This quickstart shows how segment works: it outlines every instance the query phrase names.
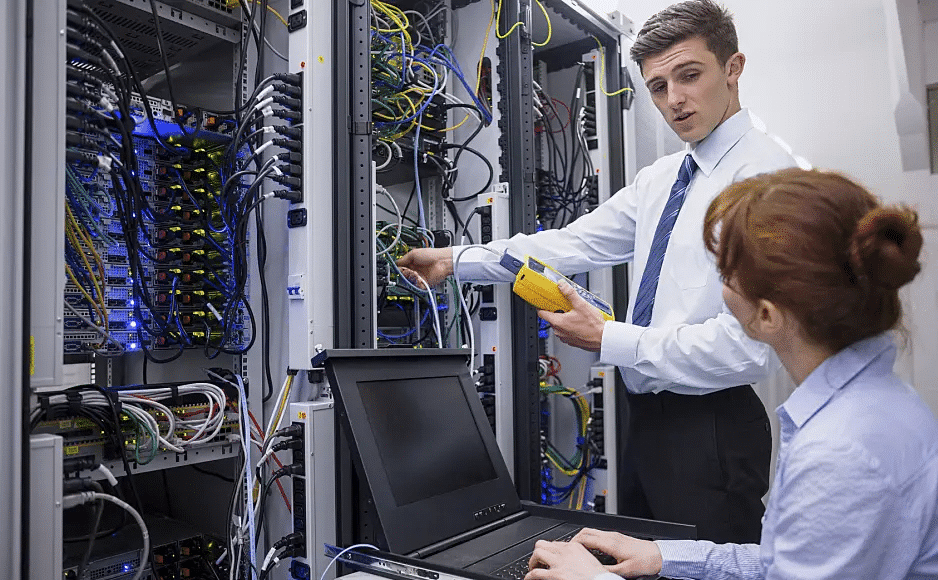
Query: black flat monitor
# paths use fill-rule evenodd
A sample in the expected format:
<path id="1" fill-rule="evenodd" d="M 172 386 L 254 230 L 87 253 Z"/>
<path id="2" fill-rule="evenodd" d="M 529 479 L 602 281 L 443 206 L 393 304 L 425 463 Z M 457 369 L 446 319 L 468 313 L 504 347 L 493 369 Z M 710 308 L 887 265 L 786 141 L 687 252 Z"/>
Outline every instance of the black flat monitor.
<path id="1" fill-rule="evenodd" d="M 453 349 L 400 350 L 378 349 L 349 350 L 328 350 L 314 359 L 314 367 L 324 363 L 343 426 L 354 449 L 352 455 L 367 482 L 390 551 L 405 555 L 522 511 L 521 504 L 467 368 L 468 351 Z"/>

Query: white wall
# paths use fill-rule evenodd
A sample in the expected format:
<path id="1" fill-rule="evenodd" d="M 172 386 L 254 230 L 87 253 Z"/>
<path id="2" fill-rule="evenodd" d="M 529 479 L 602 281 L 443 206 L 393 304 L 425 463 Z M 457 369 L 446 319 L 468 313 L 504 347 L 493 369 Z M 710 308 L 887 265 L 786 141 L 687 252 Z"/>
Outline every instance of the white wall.
<path id="1" fill-rule="evenodd" d="M 894 63 L 887 40 L 888 14 L 881 0 L 830 0 L 823 2 L 796 0 L 782 4 L 745 2 L 727 3 L 736 15 L 741 48 L 749 58 L 741 89 L 744 101 L 762 117 L 767 126 L 818 167 L 842 171 L 854 177 L 888 201 L 916 205 L 928 230 L 925 257 L 926 271 L 906 291 L 906 325 L 910 331 L 910 347 L 897 370 L 912 382 L 938 414 L 938 351 L 934 338 L 938 322 L 938 299 L 935 282 L 938 263 L 929 258 L 937 253 L 935 226 L 938 221 L 938 178 L 923 171 L 905 173 L 901 168 L 899 139 L 894 118 L 896 98 Z M 922 78 L 920 71 L 911 70 L 908 75 L 911 79 Z"/>

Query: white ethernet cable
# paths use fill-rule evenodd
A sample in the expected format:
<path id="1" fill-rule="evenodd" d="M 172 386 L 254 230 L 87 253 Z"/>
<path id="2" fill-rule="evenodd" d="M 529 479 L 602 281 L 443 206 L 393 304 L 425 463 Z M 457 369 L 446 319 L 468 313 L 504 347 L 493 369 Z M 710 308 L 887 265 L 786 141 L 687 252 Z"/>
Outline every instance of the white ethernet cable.
<path id="1" fill-rule="evenodd" d="M 68 495 L 63 498 L 63 508 L 66 509 L 99 500 L 107 501 L 120 507 L 129 513 L 136 521 L 141 531 L 143 542 L 143 547 L 141 552 L 140 563 L 132 580 L 139 580 L 142 576 L 147 566 L 150 549 L 150 542 L 148 530 L 140 513 L 124 501 L 112 495 L 93 491 L 87 491 L 76 494 Z"/>
<path id="2" fill-rule="evenodd" d="M 465 252 L 474 248 L 486 250 L 494 254 L 500 258 L 500 254 L 495 250 L 484 245 L 468 245 L 461 249 L 454 260 L 453 267 L 453 274 L 457 288 L 457 293 L 459 297 L 463 311 L 468 316 L 469 311 L 468 306 L 462 292 L 461 284 L 458 273 L 458 264 Z M 469 318 L 468 323 L 470 342 L 469 346 L 470 352 L 470 375 L 474 375 L 476 371 L 474 362 L 475 358 L 475 339 L 472 321 Z"/>

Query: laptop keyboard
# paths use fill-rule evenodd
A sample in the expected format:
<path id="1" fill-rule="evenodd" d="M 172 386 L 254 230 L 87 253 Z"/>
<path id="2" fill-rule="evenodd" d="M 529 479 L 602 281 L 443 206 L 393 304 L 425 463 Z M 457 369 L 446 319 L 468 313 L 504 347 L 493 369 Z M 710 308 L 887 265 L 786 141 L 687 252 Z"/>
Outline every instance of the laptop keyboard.
<path id="1" fill-rule="evenodd" d="M 494 572 L 493 575 L 497 577 L 513 580 L 522 580 L 529 570 L 528 565 L 530 557 L 530 553 L 527 557 L 519 559 Z"/>
<path id="2" fill-rule="evenodd" d="M 522 580 L 529 570 L 528 564 L 532 553 L 528 554 L 506 565 L 492 573 L 492 575 L 501 578 L 512 580 Z M 617 561 L 613 557 L 596 550 L 588 550 L 593 553 L 602 564 L 607 565 L 617 564 Z M 574 530 L 552 541 L 569 541 L 577 534 L 579 530 Z"/>

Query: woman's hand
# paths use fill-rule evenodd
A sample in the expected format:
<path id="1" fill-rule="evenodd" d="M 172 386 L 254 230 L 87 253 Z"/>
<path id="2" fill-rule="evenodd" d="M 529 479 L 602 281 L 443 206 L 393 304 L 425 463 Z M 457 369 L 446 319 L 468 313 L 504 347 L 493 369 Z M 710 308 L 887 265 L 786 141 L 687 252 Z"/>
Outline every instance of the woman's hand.
<path id="1" fill-rule="evenodd" d="M 608 571 L 582 544 L 571 542 L 551 542 L 542 540 L 535 543 L 535 548 L 529 561 L 529 571 L 524 580 L 591 580 L 597 575 Z"/>
<path id="2" fill-rule="evenodd" d="M 602 531 L 588 528 L 584 528 L 572 539 L 570 543 L 578 543 L 591 550 L 597 550 L 614 558 L 618 564 L 606 566 L 607 570 L 624 577 L 633 577 L 647 575 L 654 575 L 660 573 L 662 566 L 662 558 L 661 553 L 656 544 L 651 541 L 637 539 L 615 532 Z"/>

